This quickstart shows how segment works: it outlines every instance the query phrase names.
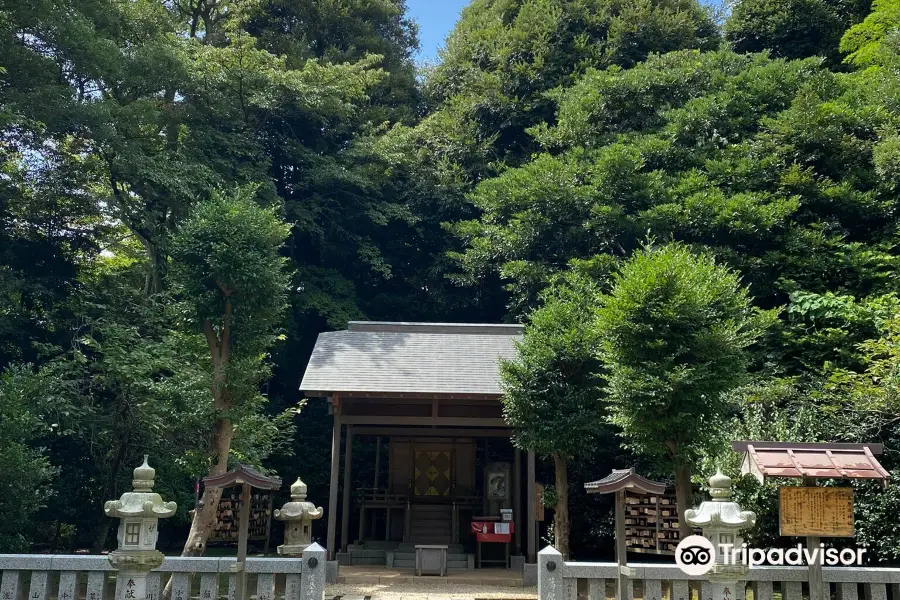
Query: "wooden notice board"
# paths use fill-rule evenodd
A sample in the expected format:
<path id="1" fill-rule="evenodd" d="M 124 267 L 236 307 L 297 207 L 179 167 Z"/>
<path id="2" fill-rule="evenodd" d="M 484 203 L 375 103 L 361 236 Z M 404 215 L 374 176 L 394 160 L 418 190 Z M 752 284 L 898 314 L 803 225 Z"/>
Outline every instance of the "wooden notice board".
<path id="1" fill-rule="evenodd" d="M 780 535 L 786 536 L 853 537 L 855 533 L 853 511 L 853 489 L 836 487 L 781 487 L 779 491 L 780 499 L 779 515 Z"/>

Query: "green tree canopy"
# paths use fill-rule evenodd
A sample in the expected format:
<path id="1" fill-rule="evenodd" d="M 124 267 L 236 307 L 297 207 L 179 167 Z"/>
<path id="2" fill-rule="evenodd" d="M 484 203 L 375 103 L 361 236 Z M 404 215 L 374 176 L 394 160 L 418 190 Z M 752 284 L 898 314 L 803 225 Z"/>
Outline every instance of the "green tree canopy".
<path id="1" fill-rule="evenodd" d="M 172 239 L 173 274 L 184 303 L 188 322 L 206 338 L 212 368 L 210 403 L 215 416 L 215 424 L 207 452 L 210 477 L 227 472 L 236 417 L 259 395 L 259 384 L 268 373 L 267 353 L 279 334 L 280 319 L 287 305 L 288 274 L 285 267 L 286 259 L 279 254 L 291 228 L 279 219 L 276 208 L 261 208 L 254 200 L 255 188 L 242 188 L 230 194 L 215 192 L 209 200 L 201 202 Z M 201 555 L 213 528 L 222 488 L 204 490 L 202 507 L 196 510 L 184 551 L 184 555 Z"/>
<path id="2" fill-rule="evenodd" d="M 601 396 L 600 364 L 595 352 L 599 341 L 593 323 L 593 309 L 597 296 L 595 286 L 588 281 L 574 278 L 568 282 L 562 282 L 545 292 L 543 306 L 531 313 L 523 340 L 518 346 L 517 359 L 501 364 L 504 393 L 503 402 L 505 420 L 515 428 L 514 441 L 517 446 L 554 461 L 557 497 L 554 519 L 555 546 L 565 555 L 569 554 L 568 461 L 590 449 L 604 429 L 605 414 Z"/>
<path id="3" fill-rule="evenodd" d="M 897 54 L 900 47 L 900 3 L 895 0 L 873 0 L 871 11 L 861 23 L 856 24 L 845 33 L 840 41 L 840 51 L 848 54 L 844 61 L 860 67 L 879 65 L 897 64 Z"/>
<path id="4" fill-rule="evenodd" d="M 747 348 L 756 341 L 776 315 L 752 309 L 750 297 L 736 274 L 719 265 L 709 256 L 695 254 L 683 245 L 671 244 L 639 250 L 614 277 L 612 291 L 602 302 L 598 318 L 601 357 L 605 368 L 606 390 L 612 422 L 619 428 L 625 443 L 641 454 L 658 457 L 674 469 L 679 516 L 692 505 L 691 480 L 703 446 L 717 440 L 715 432 L 736 409 L 724 394 L 745 381 L 750 358 Z M 691 528 L 682 520 L 682 536 L 690 535 Z"/>
<path id="5" fill-rule="evenodd" d="M 820 56 L 827 59 L 831 65 L 838 65 L 840 61 L 838 46 L 844 32 L 857 23 L 869 12 L 871 0 L 740 0 L 734 4 L 724 27 L 725 38 L 732 42 L 734 49 L 739 52 L 769 52 L 774 56 L 792 59 Z"/>

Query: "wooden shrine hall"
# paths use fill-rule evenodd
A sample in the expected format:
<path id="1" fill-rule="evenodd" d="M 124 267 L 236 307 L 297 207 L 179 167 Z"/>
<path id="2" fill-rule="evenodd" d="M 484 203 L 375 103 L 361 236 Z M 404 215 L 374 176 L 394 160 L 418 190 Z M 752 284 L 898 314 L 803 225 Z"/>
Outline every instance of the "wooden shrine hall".
<path id="1" fill-rule="evenodd" d="M 449 557 L 449 568 L 471 568 L 489 560 L 508 566 L 536 559 L 535 456 L 528 452 L 525 458 L 510 443 L 510 429 L 502 415 L 499 359 L 514 359 L 524 326 L 518 325 L 371 322 L 351 321 L 345 331 L 320 333 L 301 383 L 301 390 L 309 397 L 326 399 L 334 419 L 331 454 L 330 487 L 326 516 L 328 558 L 342 564 L 381 564 L 388 567 L 413 568 L 416 549 L 437 544 Z M 353 486 L 353 440 L 375 442 L 372 487 Z"/>

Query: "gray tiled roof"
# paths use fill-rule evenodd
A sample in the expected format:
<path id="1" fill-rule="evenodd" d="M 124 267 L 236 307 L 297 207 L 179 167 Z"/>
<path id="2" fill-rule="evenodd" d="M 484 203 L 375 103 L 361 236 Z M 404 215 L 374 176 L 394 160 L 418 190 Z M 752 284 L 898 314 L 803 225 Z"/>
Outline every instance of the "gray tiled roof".
<path id="1" fill-rule="evenodd" d="M 501 395 L 498 358 L 512 359 L 516 354 L 515 341 L 521 340 L 522 326 L 511 325 L 351 322 L 347 331 L 327 332 L 319 335 L 300 387 L 302 391 L 315 392 L 428 393 Z"/>

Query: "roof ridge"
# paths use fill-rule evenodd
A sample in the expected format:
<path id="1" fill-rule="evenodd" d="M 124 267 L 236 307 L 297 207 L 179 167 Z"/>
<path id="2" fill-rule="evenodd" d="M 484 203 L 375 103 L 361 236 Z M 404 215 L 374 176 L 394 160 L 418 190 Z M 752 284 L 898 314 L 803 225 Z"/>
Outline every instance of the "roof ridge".
<path id="1" fill-rule="evenodd" d="M 424 322 L 359 321 L 349 321 L 347 331 L 356 332 L 426 333 L 450 334 L 463 335 L 468 334 L 487 335 L 523 335 L 525 326 L 521 324 L 462 323 Z"/>

